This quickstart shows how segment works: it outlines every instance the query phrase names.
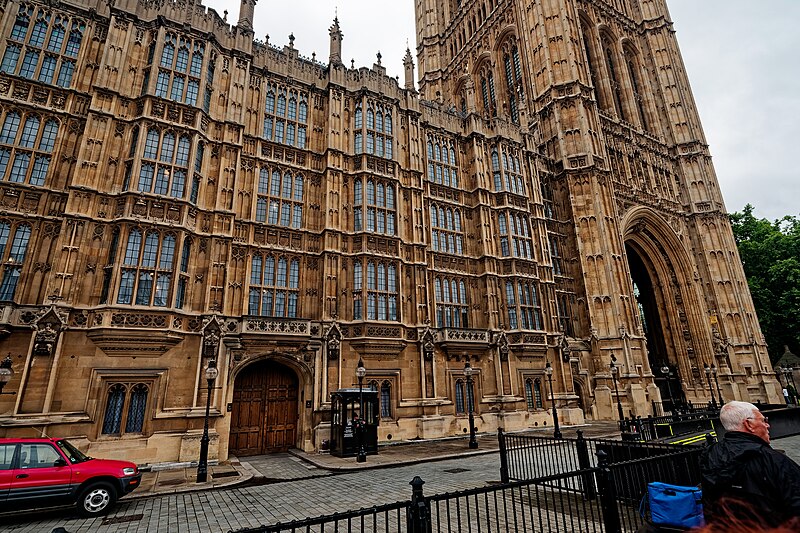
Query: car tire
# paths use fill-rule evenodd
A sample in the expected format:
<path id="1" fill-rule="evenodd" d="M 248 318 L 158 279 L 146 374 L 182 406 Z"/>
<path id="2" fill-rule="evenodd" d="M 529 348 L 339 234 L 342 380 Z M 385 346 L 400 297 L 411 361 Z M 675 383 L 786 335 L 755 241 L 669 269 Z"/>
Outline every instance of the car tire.
<path id="1" fill-rule="evenodd" d="M 110 511 L 117 499 L 117 493 L 113 486 L 105 482 L 97 482 L 89 485 L 81 492 L 77 502 L 77 510 L 80 515 L 84 517 L 88 517 L 101 516 L 106 514 Z"/>

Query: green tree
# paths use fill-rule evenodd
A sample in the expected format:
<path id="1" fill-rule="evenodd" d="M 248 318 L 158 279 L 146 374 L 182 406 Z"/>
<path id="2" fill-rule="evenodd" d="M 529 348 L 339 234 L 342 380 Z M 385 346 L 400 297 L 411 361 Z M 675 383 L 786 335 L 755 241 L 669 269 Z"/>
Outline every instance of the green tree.
<path id="1" fill-rule="evenodd" d="M 800 353 L 800 218 L 793 216 L 787 216 L 773 222 L 763 219 L 757 219 L 753 214 L 753 205 L 747 204 L 741 213 L 737 212 L 730 215 L 734 235 L 762 330 L 768 345 L 770 357 L 773 363 L 779 359 L 787 344 L 794 353 Z"/>

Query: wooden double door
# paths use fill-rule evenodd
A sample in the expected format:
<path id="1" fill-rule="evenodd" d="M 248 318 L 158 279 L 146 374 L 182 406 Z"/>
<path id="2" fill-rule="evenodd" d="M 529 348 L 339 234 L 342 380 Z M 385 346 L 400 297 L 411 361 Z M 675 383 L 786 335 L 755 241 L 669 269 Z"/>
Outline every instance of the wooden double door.
<path id="1" fill-rule="evenodd" d="M 291 369 L 272 361 L 261 361 L 246 367 L 235 379 L 229 447 L 231 453 L 239 456 L 258 455 L 285 451 L 295 446 L 298 417 L 298 380 L 296 375 Z"/>

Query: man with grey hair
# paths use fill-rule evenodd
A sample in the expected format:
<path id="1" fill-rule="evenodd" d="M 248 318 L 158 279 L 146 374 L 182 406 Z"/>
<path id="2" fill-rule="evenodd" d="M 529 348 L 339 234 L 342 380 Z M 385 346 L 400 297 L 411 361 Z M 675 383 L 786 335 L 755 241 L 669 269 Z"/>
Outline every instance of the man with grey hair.
<path id="1" fill-rule="evenodd" d="M 733 401 L 721 407 L 720 420 L 727 433 L 722 440 L 706 449 L 701 458 L 703 499 L 707 521 L 733 513 L 737 518 L 752 521 L 757 524 L 775 527 L 794 517 L 800 516 L 800 466 L 785 455 L 772 449 L 770 444 L 768 419 L 752 403 Z"/>

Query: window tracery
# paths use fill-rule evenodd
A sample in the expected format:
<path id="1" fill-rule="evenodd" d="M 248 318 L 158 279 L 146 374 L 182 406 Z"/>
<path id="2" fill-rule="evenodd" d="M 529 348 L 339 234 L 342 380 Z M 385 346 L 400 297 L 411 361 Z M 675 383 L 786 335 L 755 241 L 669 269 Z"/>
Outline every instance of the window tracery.
<path id="1" fill-rule="evenodd" d="M 298 316 L 300 260 L 296 258 L 259 254 L 253 254 L 251 262 L 251 271 L 249 297 L 249 315 L 294 318 Z"/>
<path id="2" fill-rule="evenodd" d="M 362 102 L 356 103 L 354 126 L 354 147 L 356 154 L 364 153 L 393 160 L 393 122 L 392 107 L 376 102 L 368 101 L 365 107 Z"/>
<path id="3" fill-rule="evenodd" d="M 302 149 L 306 148 L 308 116 L 308 96 L 306 92 L 269 82 L 265 99 L 264 138 L 268 140 Z"/>
<path id="4" fill-rule="evenodd" d="M 537 287 L 536 283 L 532 281 L 515 280 L 506 282 L 506 305 L 509 322 L 509 329 L 536 330 L 542 330 L 542 316 Z"/>
<path id="5" fill-rule="evenodd" d="M 437 136 L 428 135 L 427 144 L 427 152 L 428 166 L 427 175 L 429 181 L 455 188 L 459 188 L 458 168 L 456 160 L 455 144 L 453 140 L 441 138 Z"/>
<path id="6" fill-rule="evenodd" d="M 467 297 L 466 282 L 462 279 L 437 276 L 434 281 L 436 306 L 437 327 L 442 328 L 465 328 L 469 327 L 469 303 Z"/>
<path id="7" fill-rule="evenodd" d="M 355 261 L 353 267 L 353 288 L 352 292 L 354 301 L 353 314 L 353 320 L 361 320 L 365 318 L 369 320 L 396 321 L 400 319 L 398 309 L 399 287 L 396 264 L 392 263 L 365 259 Z"/>
<path id="8" fill-rule="evenodd" d="M 277 168 L 261 167 L 259 172 L 257 189 L 256 212 L 255 217 L 257 222 L 265 222 L 269 224 L 295 228 L 301 228 L 303 223 L 304 179 L 303 175 L 299 173 L 293 176 L 290 170 L 283 171 Z"/>
<path id="9" fill-rule="evenodd" d="M 491 153 L 491 159 L 493 183 L 495 191 L 506 191 L 520 195 L 525 195 L 525 189 L 523 177 L 523 171 L 518 150 L 505 145 L 498 147 L 493 147 Z"/>
<path id="10" fill-rule="evenodd" d="M 463 233 L 461 212 L 458 208 L 453 208 L 436 204 L 431 204 L 430 210 L 431 222 L 431 245 L 433 250 L 444 253 L 459 254 L 463 254 Z"/>
<path id="11" fill-rule="evenodd" d="M 0 66 L 0 72 L 16 75 L 50 85 L 55 85 L 66 88 L 70 87 L 73 77 L 78 56 L 87 24 L 81 19 L 51 12 L 45 8 L 35 8 L 31 5 L 21 3 Z"/>
<path id="12" fill-rule="evenodd" d="M 354 181 L 353 192 L 353 223 L 354 231 L 361 231 L 389 235 L 396 235 L 397 206 L 395 188 L 394 184 L 386 180 L 366 179 L 366 188 L 363 180 L 357 177 Z"/>
<path id="13" fill-rule="evenodd" d="M 23 116 L 19 111 L 11 110 L 5 115 L 0 132 L 0 179 L 16 183 L 25 183 L 38 186 L 44 185 L 49 169 L 53 152 L 59 129 L 59 123 L 56 119 L 43 117 L 37 114 L 30 114 Z"/>
<path id="14" fill-rule="evenodd" d="M 162 131 L 155 127 L 149 127 L 146 132 L 137 181 L 137 191 L 183 199 L 186 195 L 186 183 L 189 170 L 189 164 L 192 141 L 191 137 L 187 134 L 178 133 L 172 130 Z M 198 181 L 193 181 L 191 197 L 196 197 L 195 187 L 199 185 Z M 138 129 L 134 136 L 133 150 L 138 144 Z"/>
<path id="15" fill-rule="evenodd" d="M 507 210 L 497 213 L 498 225 L 501 249 L 501 256 L 506 257 L 512 256 L 527 259 L 534 259 L 533 244 L 531 234 L 529 216 L 521 212 Z"/>
<path id="16" fill-rule="evenodd" d="M 197 105 L 199 95 L 206 44 L 200 40 L 195 40 L 172 33 L 166 33 L 164 40 L 161 55 L 156 68 L 157 75 L 154 95 L 158 97 L 168 99 L 192 106 Z M 150 50 L 149 65 L 153 64 L 154 42 Z M 149 83 L 149 69 L 145 77 L 144 93 Z"/>
<path id="17" fill-rule="evenodd" d="M 32 230 L 29 224 L 15 224 L 7 220 L 0 220 L 0 259 L 2 263 L 2 278 L 0 282 L 0 301 L 12 301 L 14 297 L 25 258 Z"/>
<path id="18" fill-rule="evenodd" d="M 157 307 L 168 307 L 173 289 L 173 273 L 175 266 L 175 253 L 177 237 L 176 233 L 151 230 L 145 231 L 139 228 L 132 228 L 128 234 L 122 263 L 119 287 L 117 295 L 117 303 L 124 305 L 137 305 Z"/>
<path id="19" fill-rule="evenodd" d="M 117 382 L 108 384 L 106 391 L 106 401 L 101 434 L 112 436 L 120 436 L 124 434 L 138 434 L 143 432 L 146 413 L 147 402 L 150 390 L 150 383 L 123 383 Z"/>

